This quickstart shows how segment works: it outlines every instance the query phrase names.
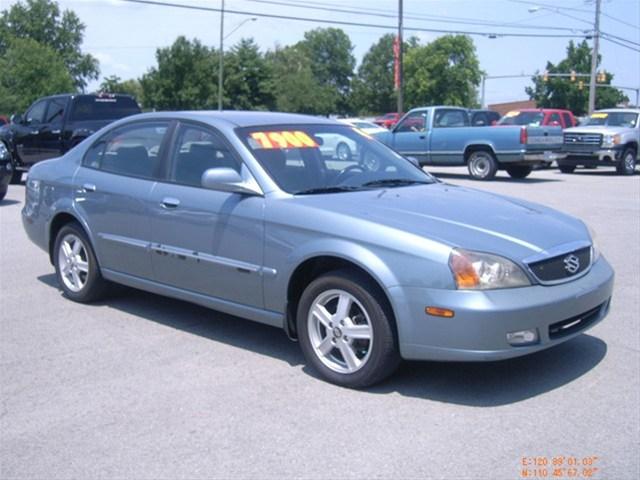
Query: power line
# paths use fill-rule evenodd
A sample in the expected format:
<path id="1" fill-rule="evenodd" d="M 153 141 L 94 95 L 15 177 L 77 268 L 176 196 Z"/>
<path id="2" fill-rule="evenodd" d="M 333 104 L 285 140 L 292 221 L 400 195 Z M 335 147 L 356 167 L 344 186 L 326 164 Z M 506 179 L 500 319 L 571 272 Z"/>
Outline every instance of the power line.
<path id="1" fill-rule="evenodd" d="M 239 10 L 225 9 L 225 13 L 250 16 L 315 23 L 383 29 L 388 30 L 395 30 L 395 26 L 391 25 L 376 24 L 341 20 L 334 20 L 275 14 Z M 405 27 L 404 29 L 409 31 L 431 33 L 458 34 L 483 36 L 484 37 L 511 37 L 534 38 L 584 38 L 584 35 L 557 34 L 511 33 L 470 31 L 462 30 L 453 30 L 417 27 Z M 125 2 L 132 3 L 177 8 L 200 11 L 221 12 L 220 8 L 163 2 L 155 0 L 120 0 Z"/>
<path id="2" fill-rule="evenodd" d="M 631 50 L 638 52 L 640 52 L 640 49 L 636 48 L 624 43 L 620 42 L 609 37 L 609 36 L 605 34 L 600 37 L 610 42 L 618 45 Z"/>
<path id="3" fill-rule="evenodd" d="M 601 31 L 601 33 L 602 33 L 620 41 L 626 42 L 630 44 L 635 45 L 640 47 L 640 43 L 629 40 L 622 37 L 617 36 L 606 32 Z"/>
<path id="4" fill-rule="evenodd" d="M 566 10 L 591 14 L 594 13 L 590 10 L 583 9 L 572 7 L 566 7 L 532 1 L 526 0 L 507 0 L 513 3 L 517 3 L 536 6 L 550 8 L 560 10 Z"/>
<path id="5" fill-rule="evenodd" d="M 610 15 L 603 12 L 600 14 L 610 19 L 620 23 L 627 26 L 640 30 L 640 26 L 635 24 L 632 24 L 622 20 Z"/>

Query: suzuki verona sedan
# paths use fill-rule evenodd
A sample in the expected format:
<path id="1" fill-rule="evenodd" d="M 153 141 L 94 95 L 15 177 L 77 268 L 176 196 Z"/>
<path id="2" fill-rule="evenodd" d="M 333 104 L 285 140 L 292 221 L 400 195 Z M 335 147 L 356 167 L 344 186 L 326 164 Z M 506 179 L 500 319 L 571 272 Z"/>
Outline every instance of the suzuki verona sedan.
<path id="1" fill-rule="evenodd" d="M 28 174 L 23 222 L 30 239 L 48 253 L 63 292 L 71 300 L 88 303 L 101 297 L 113 282 L 200 304 L 212 309 L 281 328 L 298 341 L 307 360 L 325 379 L 344 386 L 363 387 L 379 381 L 393 372 L 401 360 L 491 361 L 529 354 L 566 341 L 602 320 L 609 310 L 614 274 L 583 221 L 540 205 L 443 183 L 355 127 L 309 116 L 261 112 L 175 112 L 136 115 L 109 125 L 62 157 L 35 165 Z M 330 136 L 354 147 L 348 160 L 322 148 L 324 139 Z"/>

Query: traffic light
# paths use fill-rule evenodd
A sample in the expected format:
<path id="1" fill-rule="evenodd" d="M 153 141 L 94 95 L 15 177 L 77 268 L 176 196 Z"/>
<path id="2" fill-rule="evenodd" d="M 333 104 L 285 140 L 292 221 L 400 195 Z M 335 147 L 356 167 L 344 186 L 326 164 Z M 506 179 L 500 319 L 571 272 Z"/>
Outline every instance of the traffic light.
<path id="1" fill-rule="evenodd" d="M 571 82 L 575 82 L 576 80 L 576 72 L 577 71 L 573 70 L 570 73 L 570 78 Z"/>
<path id="2" fill-rule="evenodd" d="M 597 77 L 597 82 L 600 83 L 605 83 L 607 78 L 606 77 L 606 72 L 604 71 L 599 71 Z"/>
<path id="3" fill-rule="evenodd" d="M 546 82 L 547 82 L 549 78 L 548 73 L 547 69 L 546 71 L 545 69 L 543 76 L 543 81 Z"/>
<path id="4" fill-rule="evenodd" d="M 578 88 L 579 90 L 583 90 L 584 86 L 584 83 L 581 79 L 578 83 Z"/>

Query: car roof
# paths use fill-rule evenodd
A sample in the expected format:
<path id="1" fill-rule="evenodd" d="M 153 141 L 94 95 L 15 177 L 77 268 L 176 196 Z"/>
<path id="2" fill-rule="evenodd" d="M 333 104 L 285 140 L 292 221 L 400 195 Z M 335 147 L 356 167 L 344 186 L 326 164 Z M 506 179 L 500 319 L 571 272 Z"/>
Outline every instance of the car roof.
<path id="1" fill-rule="evenodd" d="M 612 113 L 616 112 L 625 113 L 634 113 L 638 114 L 640 113 L 640 109 L 626 108 L 610 108 L 608 109 L 603 109 L 595 111 L 597 112 L 601 112 Z"/>
<path id="2" fill-rule="evenodd" d="M 555 108 L 521 108 L 519 109 L 515 109 L 512 111 L 529 112 L 563 112 L 572 113 L 571 111 L 567 109 Z"/>
<path id="3" fill-rule="evenodd" d="M 147 113 L 136 116 L 136 118 L 165 118 L 169 117 L 179 119 L 187 119 L 214 123 L 222 121 L 237 127 L 247 127 L 265 125 L 308 124 L 326 124 L 335 125 L 336 122 L 327 118 L 308 115 L 277 112 L 251 111 L 214 111 L 179 111 Z"/>

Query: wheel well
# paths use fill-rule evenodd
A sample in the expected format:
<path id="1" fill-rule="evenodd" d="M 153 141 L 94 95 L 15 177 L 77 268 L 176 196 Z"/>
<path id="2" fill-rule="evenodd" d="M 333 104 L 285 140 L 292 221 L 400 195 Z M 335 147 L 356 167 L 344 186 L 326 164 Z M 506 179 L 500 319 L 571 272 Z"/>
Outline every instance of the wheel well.
<path id="1" fill-rule="evenodd" d="M 50 229 L 49 242 L 49 256 L 51 264 L 54 264 L 53 256 L 53 252 L 55 241 L 59 231 L 66 225 L 74 222 L 79 223 L 76 218 L 72 215 L 67 213 L 58 213 L 54 218 L 51 223 Z"/>
<path id="2" fill-rule="evenodd" d="M 637 154 L 638 150 L 638 144 L 635 142 L 627 142 L 629 143 L 625 144 L 625 149 L 630 147 L 634 149 L 636 152 Z"/>
<path id="3" fill-rule="evenodd" d="M 473 152 L 478 151 L 486 151 L 490 153 L 495 157 L 495 152 L 494 152 L 492 147 L 488 145 L 484 145 L 480 144 L 482 145 L 470 145 L 465 148 L 464 154 L 464 158 L 465 164 L 468 162 L 469 158 Z"/>
<path id="4" fill-rule="evenodd" d="M 297 338 L 296 323 L 295 322 L 299 300 L 306 287 L 314 280 L 320 276 L 329 272 L 339 270 L 349 270 L 357 273 L 370 282 L 373 287 L 377 289 L 379 294 L 377 297 L 381 302 L 384 309 L 392 321 L 397 336 L 397 330 L 395 324 L 395 318 L 391 304 L 385 291 L 375 278 L 370 275 L 367 271 L 352 262 L 341 258 L 329 256 L 320 256 L 309 259 L 305 261 L 297 267 L 291 276 L 287 291 L 287 300 L 285 326 L 287 334 L 292 338 Z"/>

